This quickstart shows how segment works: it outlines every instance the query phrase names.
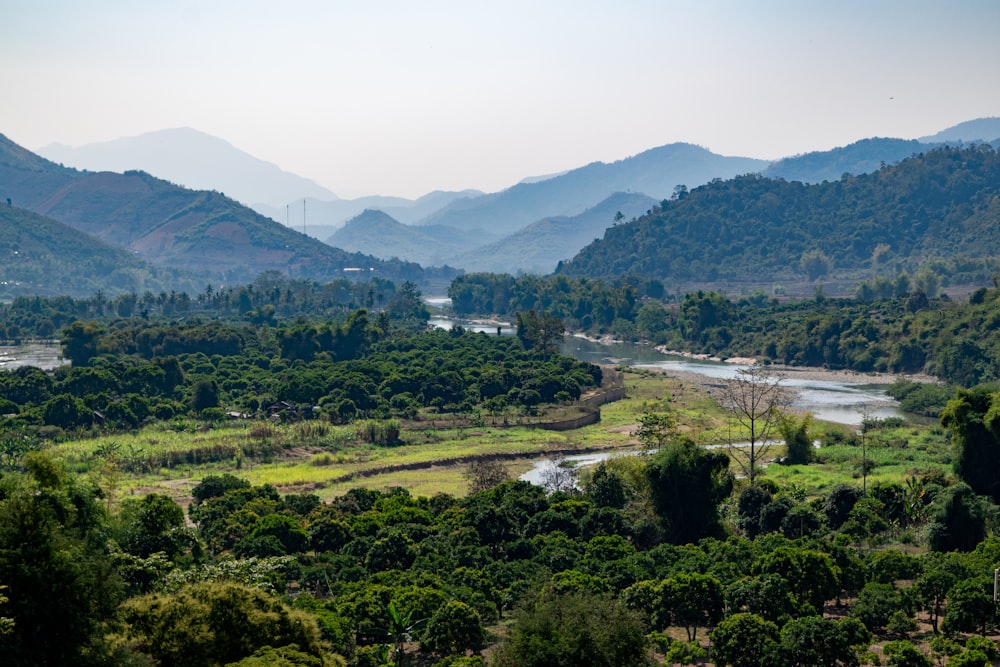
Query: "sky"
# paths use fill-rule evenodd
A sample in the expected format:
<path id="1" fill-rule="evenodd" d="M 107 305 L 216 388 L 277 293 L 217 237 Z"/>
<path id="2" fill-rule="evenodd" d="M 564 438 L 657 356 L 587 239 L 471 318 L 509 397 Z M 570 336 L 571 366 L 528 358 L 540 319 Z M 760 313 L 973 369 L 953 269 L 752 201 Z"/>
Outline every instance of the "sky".
<path id="1" fill-rule="evenodd" d="M 375 194 L 415 197 L 433 190 L 501 190 L 526 177 L 555 173 L 597 161 L 613 161 L 678 140 L 698 144 L 718 153 L 770 159 L 840 146 L 871 136 L 918 138 L 974 118 L 1000 115 L 1000 5 L 996 0 L 737 0 L 495 1 L 289 0 L 0 0 L 0 133 L 31 150 L 56 142 L 76 146 L 175 127 L 193 127 L 347 197 Z"/>

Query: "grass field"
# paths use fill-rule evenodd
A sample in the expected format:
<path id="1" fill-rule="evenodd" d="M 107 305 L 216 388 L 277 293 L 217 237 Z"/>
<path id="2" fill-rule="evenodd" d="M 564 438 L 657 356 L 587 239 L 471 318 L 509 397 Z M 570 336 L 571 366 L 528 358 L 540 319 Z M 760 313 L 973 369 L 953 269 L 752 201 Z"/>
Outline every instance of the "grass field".
<path id="1" fill-rule="evenodd" d="M 270 483 L 285 493 L 308 490 L 327 500 L 357 486 L 383 489 L 399 485 L 418 495 L 464 494 L 468 485 L 464 475 L 468 458 L 487 455 L 501 456 L 515 478 L 532 466 L 532 459 L 551 453 L 634 448 L 638 443 L 633 433 L 643 411 L 670 409 L 677 414 L 681 430 L 700 444 L 724 443 L 731 436 L 726 414 L 701 388 L 650 371 L 624 372 L 627 398 L 601 406 L 601 422 L 570 431 L 553 432 L 526 425 L 494 426 L 487 424 L 474 425 L 443 419 L 403 424 L 400 444 L 380 447 L 360 440 L 353 427 L 314 422 L 280 425 L 262 423 L 228 422 L 208 425 L 186 420 L 151 426 L 136 432 L 55 444 L 51 451 L 75 471 L 90 475 L 103 484 L 115 483 L 117 496 L 162 492 L 185 504 L 193 487 L 207 474 L 229 472 L 256 484 Z M 899 480 L 929 467 L 947 468 L 949 461 L 944 435 L 939 427 L 909 427 L 881 434 L 866 449 L 870 465 L 869 480 Z M 837 443 L 819 450 L 816 462 L 807 466 L 770 465 L 764 475 L 780 484 L 794 484 L 811 494 L 827 491 L 838 482 L 860 480 L 861 447 Z M 819 438 L 828 427 L 820 422 L 815 430 Z M 771 456 L 781 456 L 783 447 L 773 447 Z"/>

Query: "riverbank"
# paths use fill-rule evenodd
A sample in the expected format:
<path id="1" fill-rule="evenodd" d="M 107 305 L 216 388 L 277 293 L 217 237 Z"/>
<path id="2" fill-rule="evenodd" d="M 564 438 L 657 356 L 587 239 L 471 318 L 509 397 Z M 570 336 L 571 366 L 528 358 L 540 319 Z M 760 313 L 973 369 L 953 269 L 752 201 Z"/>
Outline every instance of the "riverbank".
<path id="1" fill-rule="evenodd" d="M 868 385 L 891 385 L 898 379 L 904 379 L 916 382 L 933 383 L 938 382 L 937 378 L 926 374 L 903 374 L 872 372 L 863 372 L 846 369 L 831 369 L 822 367 L 794 366 L 779 364 L 764 364 L 765 368 L 789 380 L 804 381 L 821 381 Z M 664 355 L 699 361 L 745 366 L 758 365 L 760 361 L 753 357 L 732 357 L 724 358 L 710 354 L 689 352 L 671 349 L 666 346 L 657 346 L 641 343 L 631 343 L 638 346 L 645 347 Z M 673 377 L 692 380 L 694 384 L 719 384 L 719 379 L 705 376 L 699 373 L 670 368 L 658 369 Z M 597 337 L 581 333 L 572 333 L 572 337 L 607 346 L 626 343 L 608 335 Z"/>

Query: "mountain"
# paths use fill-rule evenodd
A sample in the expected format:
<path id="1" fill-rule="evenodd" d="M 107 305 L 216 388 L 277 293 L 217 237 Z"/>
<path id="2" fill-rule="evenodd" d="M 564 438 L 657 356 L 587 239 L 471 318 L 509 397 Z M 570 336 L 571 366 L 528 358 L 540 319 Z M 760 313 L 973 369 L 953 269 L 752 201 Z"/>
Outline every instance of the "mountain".
<path id="1" fill-rule="evenodd" d="M 475 196 L 483 193 L 473 190 L 456 192 L 442 191 L 431 192 L 415 200 L 396 197 L 376 196 L 328 201 L 313 199 L 299 199 L 290 203 L 287 207 L 274 207 L 263 205 L 254 205 L 254 209 L 260 213 L 316 238 L 325 239 L 334 233 L 348 221 L 366 210 L 380 210 L 402 223 L 409 224 L 429 215 L 457 198 Z"/>
<path id="2" fill-rule="evenodd" d="M 918 153 L 933 149 L 941 145 L 911 140 L 888 138 L 870 138 L 827 151 L 808 153 L 779 160 L 768 166 L 762 173 L 768 177 L 808 183 L 839 180 L 845 173 L 854 175 L 872 172 L 887 164 L 893 164 Z"/>
<path id="3" fill-rule="evenodd" d="M 421 268 L 399 262 L 387 263 L 366 255 L 353 254 L 331 247 L 265 217 L 217 192 L 189 190 L 136 170 L 122 174 L 107 172 L 82 172 L 53 164 L 26 151 L 0 134 L 0 201 L 7 196 L 17 205 L 52 218 L 116 247 L 124 248 L 153 263 L 174 268 L 201 272 L 226 281 L 250 281 L 263 271 L 277 270 L 290 277 L 329 280 L 346 275 L 345 269 L 369 269 L 384 278 L 420 280 Z"/>
<path id="4" fill-rule="evenodd" d="M 560 261 L 572 257 L 591 241 L 604 235 L 605 230 L 615 222 L 616 213 L 622 213 L 622 220 L 628 220 L 644 214 L 658 205 L 658 201 L 639 193 L 616 193 L 595 206 L 575 216 L 556 216 L 537 221 L 501 239 L 447 259 L 447 264 L 471 271 L 503 273 L 525 272 L 544 275 L 553 272 Z"/>
<path id="5" fill-rule="evenodd" d="M 990 272 L 982 269 L 1000 255 L 1000 155 L 987 145 L 963 149 L 943 148 L 923 153 L 872 173 L 811 185 L 750 175 L 706 184 L 630 223 L 613 227 L 557 270 L 563 274 L 601 278 L 631 274 L 657 278 L 685 289 L 724 282 L 770 288 L 777 283 L 856 280 L 881 272 L 894 278 L 900 271 L 914 272 L 926 265 L 957 283 L 989 282 Z"/>
<path id="6" fill-rule="evenodd" d="M 478 229 L 494 237 L 510 234 L 524 226 L 547 217 L 579 214 L 616 192 L 640 192 L 657 199 L 669 198 L 678 185 L 692 187 L 716 178 L 727 178 L 740 174 L 762 171 L 769 162 L 749 158 L 720 156 L 700 147 L 689 144 L 675 143 L 650 150 L 610 164 L 598 162 L 541 181 L 520 183 L 498 193 L 456 199 L 447 206 L 419 221 L 420 225 L 434 224 L 469 230 Z"/>
<path id="7" fill-rule="evenodd" d="M 992 142 L 1000 138 L 1000 117 L 988 117 L 963 122 L 930 136 L 922 138 L 919 141 L 936 143 L 947 142 L 979 142 L 983 141 Z"/>
<path id="8" fill-rule="evenodd" d="M 419 226 L 405 225 L 382 211 L 366 210 L 348 222 L 326 241 L 330 244 L 351 251 L 364 252 L 383 259 L 402 258 L 424 265 L 440 266 L 449 262 L 448 258 L 478 244 L 479 239 L 463 231 L 435 226 Z"/>
<path id="9" fill-rule="evenodd" d="M 8 299 L 19 295 L 54 295 L 89 296 L 99 290 L 110 293 L 154 291 L 178 285 L 177 277 L 150 265 L 128 251 L 110 246 L 59 222 L 17 207 L 0 204 L 0 298 Z"/>
<path id="10" fill-rule="evenodd" d="M 198 190 L 215 190 L 247 205 L 262 203 L 277 207 L 304 197 L 328 200 L 337 199 L 335 194 L 310 180 L 282 170 L 276 165 L 259 159 L 214 136 L 189 128 L 176 128 L 76 147 L 54 144 L 38 149 L 40 155 L 54 162 L 86 170 L 120 172 L 141 170 L 185 187 Z"/>

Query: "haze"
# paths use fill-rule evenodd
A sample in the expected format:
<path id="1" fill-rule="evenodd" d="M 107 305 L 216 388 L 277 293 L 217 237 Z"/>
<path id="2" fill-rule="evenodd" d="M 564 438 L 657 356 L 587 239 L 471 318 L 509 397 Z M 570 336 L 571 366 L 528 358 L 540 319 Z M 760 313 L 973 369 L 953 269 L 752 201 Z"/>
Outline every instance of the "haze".
<path id="1" fill-rule="evenodd" d="M 770 158 L 830 148 L 870 136 L 920 137 L 972 118 L 1000 115 L 1000 39 L 1000 3 L 990 0 L 942 3 L 896 0 L 881 2 L 587 2 L 225 2 L 151 3 L 111 0 L 84 3 L 41 0 L 7 7 L 0 25 L 0 132 L 32 149 L 54 142 L 77 145 L 181 126 L 197 128 L 345 196 L 384 194 L 414 197 L 435 189 L 498 191 L 527 176 L 558 172 L 596 160 L 612 161 L 674 140 L 696 143 L 722 154 Z"/>

